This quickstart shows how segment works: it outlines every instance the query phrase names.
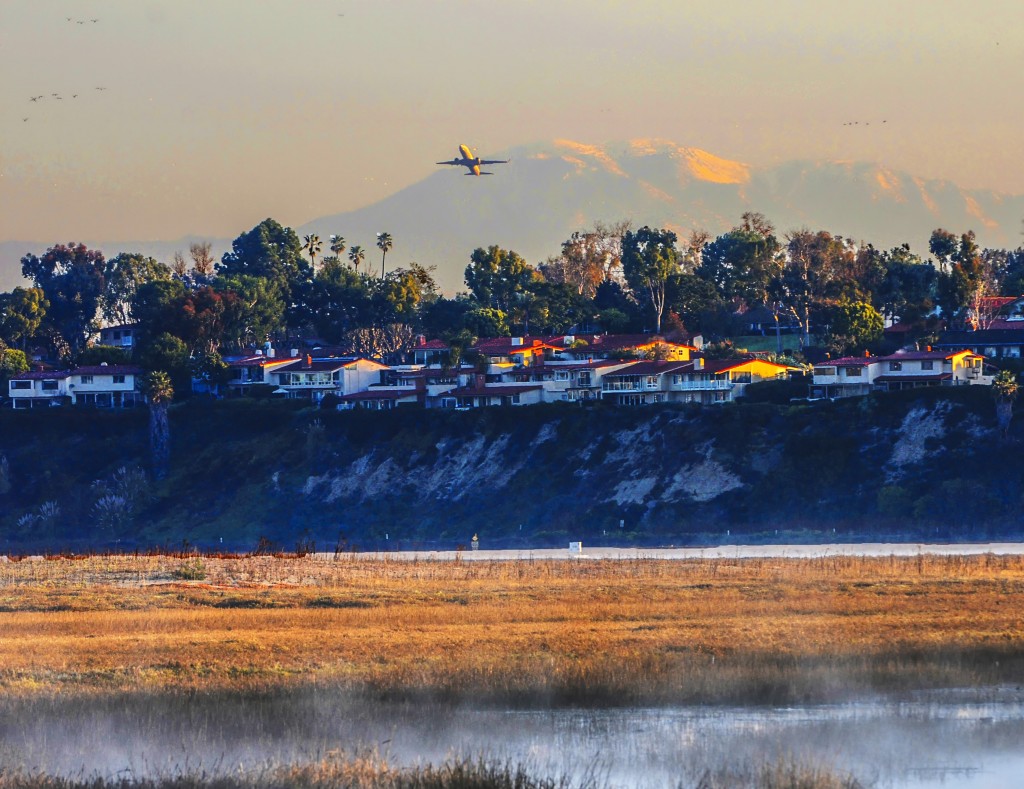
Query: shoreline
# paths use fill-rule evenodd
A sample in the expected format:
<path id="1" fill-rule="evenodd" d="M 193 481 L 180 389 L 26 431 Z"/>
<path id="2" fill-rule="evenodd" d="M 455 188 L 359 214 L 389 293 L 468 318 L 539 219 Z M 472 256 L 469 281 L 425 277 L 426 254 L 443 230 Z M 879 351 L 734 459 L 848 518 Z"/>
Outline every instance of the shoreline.
<path id="1" fill-rule="evenodd" d="M 737 559 L 816 559 L 834 557 L 870 558 L 932 556 L 976 556 L 988 554 L 1006 556 L 1024 555 L 1024 542 L 987 542 L 983 543 L 840 543 L 759 545 L 743 544 L 700 547 L 582 547 L 580 551 L 557 548 L 521 549 L 492 549 L 436 551 L 375 551 L 343 553 L 319 552 L 310 555 L 319 560 L 332 560 L 337 556 L 352 559 L 419 561 L 521 561 L 578 560 L 664 560 Z"/>

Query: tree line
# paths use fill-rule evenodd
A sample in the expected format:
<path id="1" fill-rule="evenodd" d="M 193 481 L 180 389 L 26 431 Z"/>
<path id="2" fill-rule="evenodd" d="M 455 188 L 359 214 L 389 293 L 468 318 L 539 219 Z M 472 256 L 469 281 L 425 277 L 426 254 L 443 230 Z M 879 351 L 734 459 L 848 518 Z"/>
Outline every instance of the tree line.
<path id="1" fill-rule="evenodd" d="M 834 353 L 856 352 L 879 343 L 885 321 L 900 321 L 928 334 L 940 313 L 950 326 L 983 328 L 992 317 L 988 295 L 1024 293 L 1024 250 L 980 249 L 972 232 L 957 234 L 939 228 L 930 235 L 929 256 L 918 255 L 907 244 L 888 250 L 821 230 L 798 229 L 782 234 L 760 213 L 745 213 L 734 228 L 716 237 L 698 229 L 682 239 L 671 229 L 600 223 L 572 234 L 554 255 L 534 265 L 515 252 L 495 246 L 473 250 L 464 271 L 465 291 L 448 298 L 439 291 L 432 268 L 413 263 L 386 270 L 386 259 L 395 242 L 389 233 L 377 234 L 381 273 L 371 272 L 366 250 L 332 234 L 326 247 L 316 234 L 303 237 L 270 218 L 238 236 L 218 262 L 207 244 L 196 244 L 167 263 L 129 251 L 110 258 L 81 244 L 56 244 L 41 255 L 24 255 L 21 272 L 32 284 L 0 295 L 0 376 L 28 370 L 26 349 L 42 346 L 63 364 L 128 361 L 119 350 L 88 345 L 100 325 L 135 324 L 134 362 L 151 370 L 169 371 L 179 392 L 187 391 L 190 375 L 215 381 L 227 375 L 222 355 L 264 345 L 292 346 L 313 338 L 346 352 L 386 358 L 409 349 L 418 334 L 441 338 L 460 349 L 480 338 L 524 334 L 653 332 L 667 336 L 701 334 L 711 342 L 739 334 L 754 309 L 771 324 L 799 334 L 802 347 L 818 343 Z"/>

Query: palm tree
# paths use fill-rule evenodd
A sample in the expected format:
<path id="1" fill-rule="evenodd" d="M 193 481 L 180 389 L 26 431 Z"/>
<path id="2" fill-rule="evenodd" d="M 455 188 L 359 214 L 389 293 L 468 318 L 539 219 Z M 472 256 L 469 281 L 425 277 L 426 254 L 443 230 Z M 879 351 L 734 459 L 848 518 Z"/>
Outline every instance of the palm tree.
<path id="1" fill-rule="evenodd" d="M 346 243 L 345 238 L 339 235 L 333 234 L 330 237 L 330 251 L 340 259 L 346 248 Z"/>
<path id="2" fill-rule="evenodd" d="M 348 256 L 356 271 L 358 273 L 358 268 L 361 262 L 364 260 L 365 254 L 361 246 L 357 245 L 351 248 Z"/>
<path id="3" fill-rule="evenodd" d="M 1001 430 L 1003 439 L 1008 438 L 1010 424 L 1013 414 L 1013 404 L 1020 391 L 1020 384 L 1015 374 L 1009 370 L 1003 370 L 996 374 L 992 384 L 992 391 L 996 401 L 996 410 L 997 422 Z"/>
<path id="4" fill-rule="evenodd" d="M 314 272 L 315 274 L 315 260 L 317 255 L 321 252 L 322 246 L 322 242 L 320 238 L 317 234 L 312 234 L 304 236 L 305 245 L 304 243 L 303 248 L 309 254 Z"/>
<path id="5" fill-rule="evenodd" d="M 390 251 L 393 245 L 393 241 L 391 236 L 388 232 L 377 233 L 377 246 L 382 252 L 382 280 L 385 274 L 384 269 L 387 251 Z"/>
<path id="6" fill-rule="evenodd" d="M 142 382 L 142 390 L 149 404 L 150 414 L 150 432 L 154 477 L 159 480 L 166 476 L 169 463 L 170 445 L 170 435 L 167 411 L 174 394 L 173 386 L 169 375 L 163 371 L 154 371 L 145 375 Z"/>

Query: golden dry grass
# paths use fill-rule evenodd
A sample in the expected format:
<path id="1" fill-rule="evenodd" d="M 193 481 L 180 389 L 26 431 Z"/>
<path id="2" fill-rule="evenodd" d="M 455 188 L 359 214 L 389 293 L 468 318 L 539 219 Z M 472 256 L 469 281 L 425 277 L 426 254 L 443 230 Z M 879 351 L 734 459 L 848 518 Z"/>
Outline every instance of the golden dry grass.
<path id="1" fill-rule="evenodd" d="M 971 687 L 1024 680 L 1024 557 L 962 557 L 632 561 L 407 562 L 375 558 L 203 558 L 199 567 L 181 558 L 114 556 L 0 563 L 0 694 L 17 697 L 90 692 L 247 691 L 322 684 L 388 696 L 472 697 L 478 701 L 615 704 L 720 701 L 782 703 L 841 699 L 870 692 L 947 687 Z"/>

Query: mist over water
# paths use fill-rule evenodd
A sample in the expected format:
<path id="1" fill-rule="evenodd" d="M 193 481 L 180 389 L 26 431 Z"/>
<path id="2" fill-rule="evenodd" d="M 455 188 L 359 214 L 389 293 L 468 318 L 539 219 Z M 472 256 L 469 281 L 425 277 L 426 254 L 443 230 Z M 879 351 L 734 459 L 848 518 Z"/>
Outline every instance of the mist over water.
<path id="1" fill-rule="evenodd" d="M 525 763 L 535 775 L 597 777 L 602 784 L 627 787 L 660 787 L 696 782 L 706 770 L 742 770 L 783 759 L 846 771 L 882 787 L 991 789 L 1024 785 L 1024 699 L 1019 692 L 1007 691 L 1001 700 L 982 703 L 949 701 L 886 702 L 781 708 L 689 707 L 654 709 L 499 710 L 418 703 L 380 703 L 331 692 L 303 691 L 290 696 L 57 701 L 6 704 L 0 713 L 0 763 L 53 774 L 149 777 L 183 772 L 217 774 L 259 769 L 276 764 L 315 761 L 337 750 L 352 755 L 375 750 L 392 765 L 413 766 L 459 758 L 484 758 Z"/>

